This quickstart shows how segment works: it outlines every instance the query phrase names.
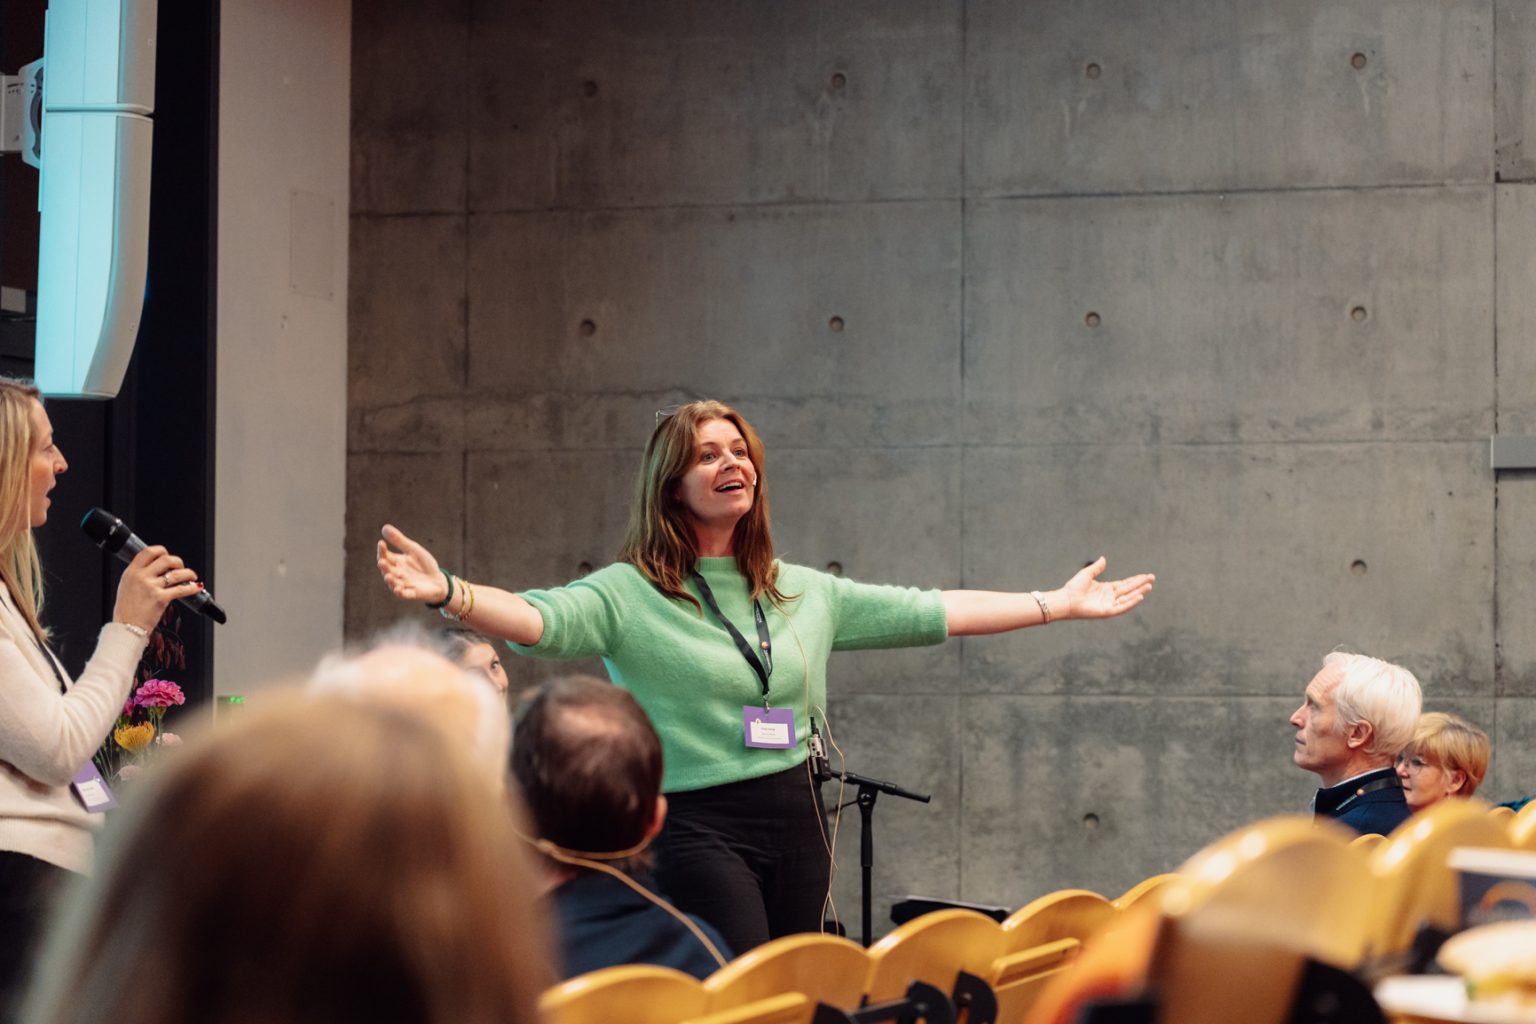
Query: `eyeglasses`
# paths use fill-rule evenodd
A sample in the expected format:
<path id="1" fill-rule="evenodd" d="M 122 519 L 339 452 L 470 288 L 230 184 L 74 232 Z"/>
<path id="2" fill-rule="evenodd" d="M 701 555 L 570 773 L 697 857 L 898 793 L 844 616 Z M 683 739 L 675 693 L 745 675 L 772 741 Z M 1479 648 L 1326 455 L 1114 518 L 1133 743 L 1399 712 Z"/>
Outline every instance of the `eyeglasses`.
<path id="1" fill-rule="evenodd" d="M 1401 768 L 1405 767 L 1410 774 L 1416 774 L 1428 767 L 1440 767 L 1439 765 L 1429 762 L 1421 756 L 1417 755 L 1410 756 L 1403 754 L 1398 754 L 1395 760 L 1395 766 Z"/>
<path id="2" fill-rule="evenodd" d="M 656 410 L 655 415 L 654 423 L 659 424 L 664 420 L 676 414 L 684 406 L 681 404 L 675 404 Z"/>

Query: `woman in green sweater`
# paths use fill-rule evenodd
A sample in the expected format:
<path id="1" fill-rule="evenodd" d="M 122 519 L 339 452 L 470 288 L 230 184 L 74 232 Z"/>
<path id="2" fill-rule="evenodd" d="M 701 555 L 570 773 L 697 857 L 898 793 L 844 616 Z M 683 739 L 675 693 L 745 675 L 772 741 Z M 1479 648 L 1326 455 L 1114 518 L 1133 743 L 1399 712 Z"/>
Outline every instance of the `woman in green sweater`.
<path id="1" fill-rule="evenodd" d="M 1044 592 L 929 591 L 862 584 L 777 560 L 772 549 L 763 444 L 748 422 L 728 405 L 693 402 L 658 420 L 644 455 L 628 532 L 617 562 L 563 587 L 515 593 L 465 581 L 442 570 L 431 553 L 388 524 L 378 545 L 378 569 L 397 598 L 425 603 L 506 641 L 518 653 L 547 658 L 602 657 L 613 682 L 633 692 L 662 737 L 670 814 L 658 844 L 657 879 L 677 906 L 714 924 L 738 953 L 779 935 L 819 928 L 831 864 L 819 794 L 807 760 L 810 719 L 825 719 L 827 662 L 831 651 L 937 644 L 949 636 L 997 633 L 1064 619 L 1114 617 L 1138 605 L 1154 582 L 1150 574 L 1104 583 L 1102 557 L 1056 590 Z"/>

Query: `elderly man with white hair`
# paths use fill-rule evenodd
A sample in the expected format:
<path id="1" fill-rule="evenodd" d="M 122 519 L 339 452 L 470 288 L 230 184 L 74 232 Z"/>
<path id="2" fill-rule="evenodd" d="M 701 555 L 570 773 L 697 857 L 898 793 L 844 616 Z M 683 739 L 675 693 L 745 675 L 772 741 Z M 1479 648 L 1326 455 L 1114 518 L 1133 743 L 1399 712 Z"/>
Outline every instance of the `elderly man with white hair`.
<path id="1" fill-rule="evenodd" d="M 1394 757 L 1411 739 L 1422 708 L 1421 688 L 1412 673 L 1402 667 L 1363 655 L 1334 652 L 1325 656 L 1323 666 L 1307 686 L 1303 703 L 1289 720 L 1296 731 L 1293 760 L 1300 767 L 1318 774 L 1323 784 L 1312 801 L 1317 819 L 1331 818 L 1363 834 L 1387 834 L 1410 815 L 1394 766 Z"/>

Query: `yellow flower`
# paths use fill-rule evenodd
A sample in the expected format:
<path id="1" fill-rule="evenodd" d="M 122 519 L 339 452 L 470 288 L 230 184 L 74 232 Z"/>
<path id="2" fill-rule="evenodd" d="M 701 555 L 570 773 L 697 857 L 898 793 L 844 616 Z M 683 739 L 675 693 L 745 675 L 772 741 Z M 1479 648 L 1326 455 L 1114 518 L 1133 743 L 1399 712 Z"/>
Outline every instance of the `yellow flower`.
<path id="1" fill-rule="evenodd" d="M 118 745 L 131 753 L 137 753 L 147 747 L 154 738 L 155 730 L 151 723 L 146 722 L 138 725 L 129 725 L 120 727 L 114 730 L 113 736 Z"/>

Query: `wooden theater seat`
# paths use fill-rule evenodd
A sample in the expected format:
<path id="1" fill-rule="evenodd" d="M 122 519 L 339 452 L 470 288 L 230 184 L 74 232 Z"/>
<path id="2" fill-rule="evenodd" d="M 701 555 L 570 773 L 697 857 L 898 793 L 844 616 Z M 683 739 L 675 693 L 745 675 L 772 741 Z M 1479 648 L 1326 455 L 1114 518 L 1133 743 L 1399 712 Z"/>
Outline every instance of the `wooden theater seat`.
<path id="1" fill-rule="evenodd" d="M 1460 919 L 1460 903 L 1456 872 L 1446 866 L 1450 851 L 1457 847 L 1513 848 L 1514 844 L 1509 828 L 1487 813 L 1487 805 L 1479 800 L 1445 799 L 1411 817 L 1394 831 L 1370 856 L 1369 863 L 1376 880 L 1377 899 L 1373 902 L 1369 943 L 1373 955 L 1380 958 L 1408 951 L 1418 930 L 1423 926 L 1452 930 Z"/>
<path id="2" fill-rule="evenodd" d="M 803 993 L 813 1001 L 851 1010 L 859 1005 L 870 970 L 868 953 L 856 943 L 837 936 L 808 933 L 781 937 L 743 954 L 715 972 L 703 982 L 709 1008 L 712 1013 L 790 992 Z"/>
<path id="3" fill-rule="evenodd" d="M 672 1024 L 704 1014 L 707 1010 L 705 989 L 695 978 L 673 969 L 646 965 L 623 965 L 591 972 L 568 980 L 546 991 L 540 998 L 539 1007 L 546 1024 L 609 1024 L 620 1021 L 630 1024 Z"/>

